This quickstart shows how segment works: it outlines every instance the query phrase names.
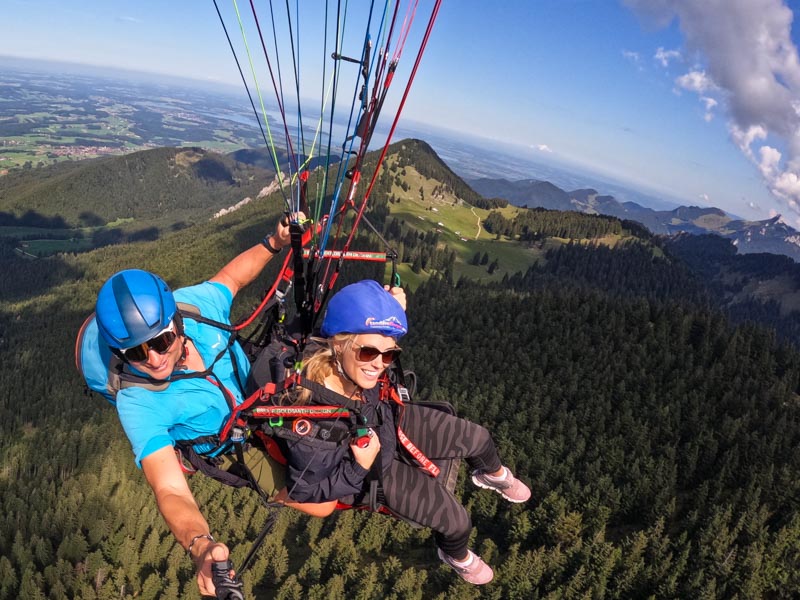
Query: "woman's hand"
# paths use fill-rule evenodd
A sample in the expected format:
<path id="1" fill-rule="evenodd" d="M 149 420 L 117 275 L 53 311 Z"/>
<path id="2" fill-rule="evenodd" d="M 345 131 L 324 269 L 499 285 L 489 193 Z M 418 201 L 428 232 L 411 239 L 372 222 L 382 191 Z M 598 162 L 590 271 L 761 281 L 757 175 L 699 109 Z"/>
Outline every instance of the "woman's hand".
<path id="1" fill-rule="evenodd" d="M 350 443 L 350 448 L 357 463 L 365 469 L 368 470 L 370 469 L 380 451 L 381 446 L 380 441 L 372 429 L 369 429 L 369 440 L 366 446 L 362 448 L 355 443 Z"/>
<path id="2" fill-rule="evenodd" d="M 384 289 L 388 292 L 399 302 L 401 306 L 404 311 L 406 310 L 406 296 L 405 291 L 402 287 L 394 286 L 384 285 Z"/>

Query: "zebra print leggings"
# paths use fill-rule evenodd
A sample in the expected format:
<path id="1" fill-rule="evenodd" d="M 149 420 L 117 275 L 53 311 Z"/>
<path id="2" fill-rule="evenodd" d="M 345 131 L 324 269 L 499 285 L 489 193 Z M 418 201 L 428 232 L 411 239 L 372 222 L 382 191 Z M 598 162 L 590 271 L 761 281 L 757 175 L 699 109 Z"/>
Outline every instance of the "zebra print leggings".
<path id="1" fill-rule="evenodd" d="M 466 557 L 468 541 L 472 527 L 471 518 L 459 501 L 438 481 L 419 468 L 395 459 L 383 474 L 381 483 L 387 508 L 397 515 L 433 529 L 437 545 L 449 556 L 459 559 Z M 493 472 L 499 469 L 501 464 L 496 448 L 488 431 L 482 426 L 429 407 L 406 404 L 401 427 L 412 442 L 430 459 L 460 458 L 465 460 L 471 470 L 478 469 Z M 401 447 L 398 452 L 406 452 Z"/>

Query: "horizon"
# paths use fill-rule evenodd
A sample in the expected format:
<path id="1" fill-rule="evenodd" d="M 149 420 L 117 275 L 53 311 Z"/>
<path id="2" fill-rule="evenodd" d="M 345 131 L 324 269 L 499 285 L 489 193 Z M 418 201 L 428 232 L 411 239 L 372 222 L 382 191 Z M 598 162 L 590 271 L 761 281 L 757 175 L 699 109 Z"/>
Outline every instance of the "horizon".
<path id="1" fill-rule="evenodd" d="M 473 158 L 485 153 L 488 146 L 495 155 L 500 154 L 508 161 L 505 166 L 499 168 L 505 178 L 514 181 L 533 179 L 550 182 L 567 191 L 585 188 L 594 188 L 602 195 L 612 195 L 621 202 L 632 201 L 655 210 L 668 210 L 688 205 L 679 199 L 623 181 L 617 180 L 601 173 L 595 173 L 578 165 L 559 164 L 555 161 L 547 162 L 536 157 L 520 157 L 518 153 L 520 146 L 406 119 L 398 124 L 398 132 L 405 138 L 418 138 L 430 144 L 441 158 L 449 154 L 451 144 L 458 144 L 470 150 Z M 245 92 L 233 86 L 183 77 L 178 84 L 173 78 L 146 72 L 89 65 L 64 61 L 20 58 L 0 55 L 0 66 L 6 64 L 13 69 L 42 73 L 46 76 L 73 73 L 86 77 L 104 80 L 120 80 L 130 83 L 146 83 L 163 86 L 168 83 L 177 90 L 197 89 L 224 98 L 231 97 L 246 98 Z M 475 168 L 474 164 L 462 166 L 459 160 L 450 158 L 447 163 L 452 170 L 462 169 L 461 176 L 465 178 L 492 177 L 498 168 L 486 169 Z M 393 142 L 400 141 L 396 136 Z"/>
<path id="2" fill-rule="evenodd" d="M 618 3 L 542 0 L 534 3 L 514 0 L 495 11 L 474 0 L 457 3 L 444 2 L 400 123 L 415 128 L 426 126 L 507 148 L 509 156 L 588 174 L 591 179 L 616 183 L 675 204 L 716 207 L 747 220 L 764 220 L 779 213 L 796 228 L 800 222 L 800 133 L 800 117 L 791 108 L 800 94 L 800 77 L 793 9 L 781 0 L 731 1 L 719 12 L 716 0 L 678 0 L 667 9 L 655 0 L 628 0 Z M 44 60 L 136 73 L 175 82 L 176 78 L 244 93 L 212 5 L 204 12 L 185 2 L 164 5 L 148 0 L 110 5 L 94 2 L 75 7 L 48 0 L 12 0 L 4 14 L 7 31 L 0 38 L 0 54 L 17 59 Z M 322 17 L 305 2 L 299 15 L 314 26 Z M 769 44 L 757 44 L 759 28 L 769 33 Z M 739 37 L 734 53 L 729 45 L 734 29 Z M 764 88 L 754 95 L 752 82 L 762 81 Z M 222 8 L 228 20 L 231 8 Z"/>

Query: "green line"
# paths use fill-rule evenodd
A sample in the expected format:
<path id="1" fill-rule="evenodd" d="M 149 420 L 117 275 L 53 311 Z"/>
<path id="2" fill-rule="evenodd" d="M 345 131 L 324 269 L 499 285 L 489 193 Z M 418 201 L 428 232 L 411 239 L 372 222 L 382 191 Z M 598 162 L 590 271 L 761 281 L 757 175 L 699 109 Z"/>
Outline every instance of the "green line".
<path id="1" fill-rule="evenodd" d="M 276 152 L 275 145 L 265 108 L 263 98 L 254 67 L 243 24 L 236 0 L 232 0 L 237 17 L 251 71 L 267 131 L 270 145 L 269 150 L 271 151 L 280 189 L 284 197 L 288 209 L 292 210 L 285 190 L 283 184 L 282 174 Z"/>

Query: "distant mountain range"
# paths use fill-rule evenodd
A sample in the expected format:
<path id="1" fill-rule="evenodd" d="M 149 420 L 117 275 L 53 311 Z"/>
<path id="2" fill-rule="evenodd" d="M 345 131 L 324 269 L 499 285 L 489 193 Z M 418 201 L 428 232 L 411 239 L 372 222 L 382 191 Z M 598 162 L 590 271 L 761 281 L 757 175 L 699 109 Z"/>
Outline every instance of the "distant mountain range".
<path id="1" fill-rule="evenodd" d="M 762 221 L 750 221 L 736 220 L 719 208 L 688 207 L 682 206 L 672 210 L 654 210 L 632 202 L 619 202 L 612 196 L 599 194 L 595 189 L 580 189 L 568 192 L 546 181 L 531 179 L 512 181 L 504 179 L 481 178 L 468 180 L 469 185 L 483 197 L 504 199 L 517 206 L 538 207 L 557 210 L 607 215 L 640 222 L 654 233 L 668 235 L 687 233 L 698 235 L 715 234 L 731 240 L 741 254 L 768 253 L 785 255 L 800 263 L 800 232 L 780 221 L 780 216 Z"/>

